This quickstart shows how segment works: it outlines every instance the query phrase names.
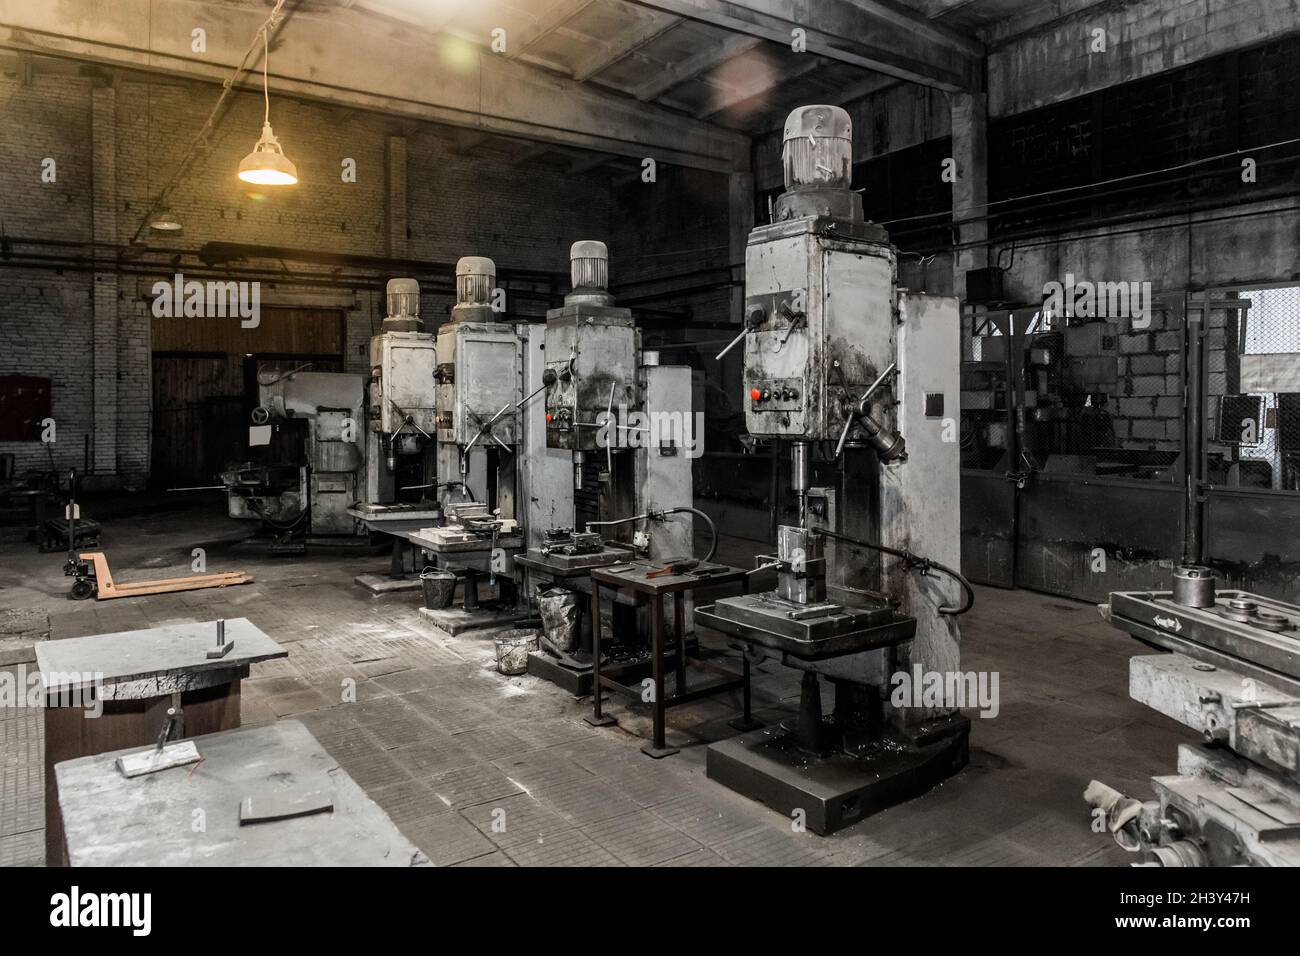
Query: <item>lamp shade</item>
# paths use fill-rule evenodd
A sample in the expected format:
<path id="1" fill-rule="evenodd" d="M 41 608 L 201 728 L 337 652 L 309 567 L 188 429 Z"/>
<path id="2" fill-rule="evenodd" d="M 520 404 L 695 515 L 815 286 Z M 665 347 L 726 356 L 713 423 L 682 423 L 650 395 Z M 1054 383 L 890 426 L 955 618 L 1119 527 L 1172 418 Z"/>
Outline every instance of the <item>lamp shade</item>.
<path id="1" fill-rule="evenodd" d="M 150 218 L 149 225 L 154 230 L 162 232 L 174 232 L 182 230 L 182 224 L 168 207 L 163 207 L 155 212 Z"/>
<path id="2" fill-rule="evenodd" d="M 238 176 L 242 181 L 258 185 L 294 185 L 299 181 L 295 164 L 286 157 L 269 123 L 264 123 L 262 134 L 253 151 L 240 162 Z"/>

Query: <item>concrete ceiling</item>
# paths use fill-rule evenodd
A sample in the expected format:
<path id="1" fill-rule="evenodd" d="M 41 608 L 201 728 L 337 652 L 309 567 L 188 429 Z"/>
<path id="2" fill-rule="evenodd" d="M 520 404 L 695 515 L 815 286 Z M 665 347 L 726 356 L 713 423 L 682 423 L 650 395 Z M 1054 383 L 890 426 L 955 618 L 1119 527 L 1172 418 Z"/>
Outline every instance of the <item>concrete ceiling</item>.
<path id="1" fill-rule="evenodd" d="M 471 128 L 478 134 L 526 141 L 506 149 L 530 160 L 554 150 L 560 161 L 591 168 L 586 151 L 631 161 L 652 151 L 669 162 L 721 170 L 745 168 L 748 137 L 777 128 L 791 108 L 809 102 L 843 103 L 889 83 L 911 81 L 949 90 L 974 89 L 982 82 L 980 29 L 1039 5 L 1026 0 L 564 0 L 291 0 L 271 56 L 272 86 L 293 94 Z M 226 78 L 272 5 L 272 0 L 63 0 L 56 4 L 34 4 L 29 0 L 0 0 L 0 47 L 218 81 Z M 209 50 L 202 58 L 189 55 L 189 31 L 196 22 L 207 26 Z M 805 31 L 806 52 L 792 51 L 790 37 L 795 26 Z M 491 49 L 497 30 L 504 30 L 505 52 Z"/>
<path id="2" fill-rule="evenodd" d="M 953 88 L 978 82 L 974 70 L 981 48 L 977 40 L 929 21 L 944 10 L 929 11 L 917 0 L 911 6 L 867 0 L 755 0 L 728 4 L 705 0 L 317 0 L 336 3 L 424 33 L 447 33 L 488 49 L 494 28 L 506 31 L 507 57 L 542 70 L 752 136 L 779 126 L 791 108 L 810 101 L 842 103 L 891 81 L 910 79 Z M 915 52 L 894 62 L 890 54 L 839 40 L 836 28 L 846 35 L 872 28 L 895 41 L 881 46 L 908 47 Z M 809 42 L 808 52 L 795 53 L 789 40 L 792 24 L 827 33 L 824 50 Z M 1010 0 L 971 0 L 972 5 L 1006 4 Z M 868 61 L 887 72 L 867 69 Z"/>

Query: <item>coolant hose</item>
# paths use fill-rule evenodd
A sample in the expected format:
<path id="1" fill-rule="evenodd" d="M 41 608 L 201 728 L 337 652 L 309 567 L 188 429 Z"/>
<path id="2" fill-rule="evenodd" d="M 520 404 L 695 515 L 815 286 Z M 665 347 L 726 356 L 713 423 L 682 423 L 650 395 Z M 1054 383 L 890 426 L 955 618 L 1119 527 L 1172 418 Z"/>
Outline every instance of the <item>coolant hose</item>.
<path id="1" fill-rule="evenodd" d="M 600 521 L 587 521 L 585 527 L 589 531 L 596 527 L 615 526 L 634 522 L 650 518 L 661 520 L 672 514 L 683 513 L 691 513 L 704 521 L 708 528 L 710 536 L 710 544 L 706 556 L 702 559 L 702 563 L 708 563 L 712 561 L 718 545 L 716 527 L 712 519 L 702 511 L 696 508 L 687 506 L 681 506 L 660 511 L 648 512 L 633 516 L 623 518 Z"/>
<path id="2" fill-rule="evenodd" d="M 711 562 L 715 554 L 718 542 L 717 537 L 716 527 L 712 519 L 702 511 L 693 507 L 683 506 L 664 510 L 661 514 L 666 515 L 681 513 L 690 513 L 704 521 L 708 528 L 710 536 L 710 545 L 706 555 L 702 560 L 702 564 Z"/>
<path id="3" fill-rule="evenodd" d="M 897 549 L 823 529 L 811 529 L 815 534 L 903 559 L 909 567 L 918 567 L 924 572 L 932 569 L 944 573 L 958 583 L 963 591 L 963 604 L 959 607 L 940 606 L 937 610 L 940 614 L 954 616 L 965 614 L 972 608 L 975 598 L 973 587 L 965 577 L 953 569 L 907 550 Z"/>

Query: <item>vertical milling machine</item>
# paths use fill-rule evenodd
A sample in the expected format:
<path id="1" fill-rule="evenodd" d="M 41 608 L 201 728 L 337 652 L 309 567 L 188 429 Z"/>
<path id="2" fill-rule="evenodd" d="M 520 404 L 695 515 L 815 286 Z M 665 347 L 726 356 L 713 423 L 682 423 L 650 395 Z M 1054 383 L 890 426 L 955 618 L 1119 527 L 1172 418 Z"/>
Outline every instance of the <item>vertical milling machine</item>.
<path id="1" fill-rule="evenodd" d="M 574 490 L 573 532 L 607 527 L 612 535 L 620 535 L 651 560 L 690 554 L 694 546 L 692 513 L 683 511 L 666 520 L 665 510 L 694 503 L 691 465 L 681 439 L 692 423 L 690 368 L 660 365 L 657 352 L 645 351 L 630 309 L 616 306 L 609 290 L 608 251 L 604 242 L 588 240 L 574 242 L 570 254 L 572 288 L 562 307 L 547 311 L 544 375 L 547 446 L 571 452 Z M 595 515 L 580 515 L 578 501 L 591 468 L 599 480 Z M 665 422 L 678 422 L 683 431 L 665 427 Z"/>
<path id="2" fill-rule="evenodd" d="M 631 310 L 617 306 L 609 290 L 609 255 L 605 242 L 581 239 L 570 250 L 571 289 L 561 307 L 547 311 L 543 374 L 546 456 L 534 455 L 552 468 L 555 453 L 569 452 L 571 480 L 566 481 L 564 510 L 539 511 L 529 529 L 529 551 L 524 560 L 531 583 L 586 594 L 585 571 L 626 561 L 636 556 L 658 562 L 691 556 L 694 546 L 694 517 L 704 517 L 693 509 L 692 449 L 698 441 L 691 402 L 691 372 L 688 367 L 659 365 L 658 352 L 645 350 Z M 571 640 L 560 647 L 548 642 L 530 656 L 529 671 L 581 695 L 589 692 L 591 676 L 591 631 L 589 618 L 571 631 Z M 649 666 L 644 624 L 634 607 L 617 604 L 612 609 L 615 625 L 608 652 L 630 668 Z M 555 479 L 537 477 L 537 489 L 554 488 Z M 558 503 L 561 493 L 557 490 L 545 500 Z"/>
<path id="3" fill-rule="evenodd" d="M 436 362 L 434 334 L 426 331 L 420 316 L 420 288 L 414 278 L 392 278 L 386 284 L 386 313 L 379 332 L 369 340 L 369 355 L 371 370 L 367 396 L 365 478 L 360 500 L 347 513 L 362 522 L 370 532 L 392 535 L 392 559 L 388 575 L 360 574 L 355 581 L 375 593 L 418 587 L 418 581 L 405 581 L 404 554 L 407 549 L 406 533 L 435 522 L 442 516 L 435 502 L 421 491 L 434 481 L 435 460 L 433 376 Z"/>
<path id="4" fill-rule="evenodd" d="M 368 401 L 367 466 L 364 501 L 377 506 L 393 506 L 400 500 L 399 487 L 408 481 L 413 486 L 433 479 L 435 409 L 431 382 L 436 361 L 434 334 L 425 331 L 419 315 L 419 282 L 410 278 L 389 279 L 386 288 L 386 314 L 379 333 L 371 338 L 369 348 L 371 375 Z"/>
<path id="5" fill-rule="evenodd" d="M 522 438 L 520 415 L 526 326 L 517 327 L 498 315 L 495 263 L 489 257 L 471 256 L 459 259 L 456 266 L 456 300 L 449 320 L 439 328 L 437 340 L 438 365 L 435 372 L 438 496 L 445 519 L 443 526 L 424 528 L 412 535 L 412 541 L 435 558 L 438 567 L 455 575 L 464 586 L 460 608 L 425 608 L 421 610 L 449 633 L 495 625 L 515 616 L 515 598 L 513 556 L 523 545 L 516 484 L 520 469 L 518 450 Z M 479 580 L 485 573 L 498 592 L 493 606 L 479 605 Z"/>
<path id="6" fill-rule="evenodd" d="M 849 115 L 835 106 L 808 106 L 791 112 L 784 129 L 785 192 L 775 203 L 774 222 L 753 229 L 746 244 L 744 329 L 731 346 L 743 342 L 746 428 L 752 435 L 789 443 L 799 523 L 779 527 L 774 554 L 760 557 L 759 566 L 777 570 L 777 587 L 770 591 L 726 598 L 696 609 L 696 622 L 742 640 L 751 659 L 771 657 L 803 673 L 798 718 L 709 746 L 707 776 L 784 813 L 800 814 L 815 832 L 828 832 L 925 790 L 965 765 L 970 722 L 953 707 L 894 706 L 890 690 L 899 671 L 955 673 L 960 660 L 956 614 L 968 609 L 973 593 L 953 568 L 960 560 L 957 429 L 945 429 L 945 415 L 957 416 L 960 327 L 956 301 L 897 289 L 895 251 L 885 230 L 863 218 L 861 197 L 851 189 L 851 130 Z M 839 491 L 809 486 L 816 453 L 839 464 Z M 833 685 L 833 709 L 823 711 L 822 678 Z M 957 584 L 966 593 L 961 607 L 950 606 Z M 810 507 L 810 499 L 836 502 L 835 509 Z"/>

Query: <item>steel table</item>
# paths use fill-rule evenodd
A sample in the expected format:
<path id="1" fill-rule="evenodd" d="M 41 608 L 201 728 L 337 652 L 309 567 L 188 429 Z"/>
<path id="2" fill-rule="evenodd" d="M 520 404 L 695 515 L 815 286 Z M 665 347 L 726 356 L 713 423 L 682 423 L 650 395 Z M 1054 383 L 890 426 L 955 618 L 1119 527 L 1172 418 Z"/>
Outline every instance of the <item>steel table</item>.
<path id="1" fill-rule="evenodd" d="M 661 758 L 677 753 L 679 749 L 666 746 L 665 721 L 667 709 L 720 693 L 740 689 L 743 696 L 743 717 L 731 724 L 739 729 L 753 729 L 761 725 L 751 715 L 750 666 L 748 657 L 742 657 L 743 670 L 740 676 L 700 660 L 695 662 L 702 667 L 726 676 L 728 680 L 686 690 L 685 615 L 685 594 L 700 589 L 740 583 L 743 592 L 748 593 L 748 573 L 742 569 L 716 564 L 702 564 L 690 571 L 649 577 L 657 565 L 642 561 L 610 568 L 596 568 L 591 571 L 592 602 L 593 714 L 585 719 L 592 726 L 607 726 L 615 722 L 602 709 L 602 688 L 637 696 L 641 696 L 641 686 L 623 684 L 601 673 L 599 601 L 602 587 L 613 589 L 613 598 L 649 604 L 654 716 L 652 741 L 642 746 L 641 751 L 654 758 Z M 665 694 L 665 598 L 672 594 L 674 608 L 676 688 L 671 698 Z"/>

